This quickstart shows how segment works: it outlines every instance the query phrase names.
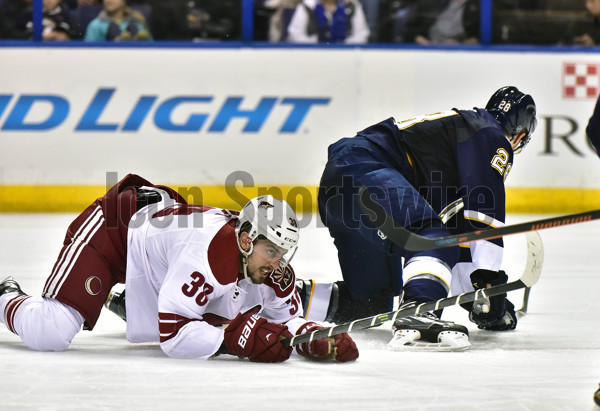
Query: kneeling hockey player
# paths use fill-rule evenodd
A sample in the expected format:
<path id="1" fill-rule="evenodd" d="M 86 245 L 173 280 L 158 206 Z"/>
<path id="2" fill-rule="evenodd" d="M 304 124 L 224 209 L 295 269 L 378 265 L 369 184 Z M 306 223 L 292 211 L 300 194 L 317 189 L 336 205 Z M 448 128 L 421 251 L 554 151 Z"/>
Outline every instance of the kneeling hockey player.
<path id="1" fill-rule="evenodd" d="M 318 199 L 320 216 L 334 240 L 344 281 L 328 284 L 316 284 L 311 281 L 300 282 L 299 289 L 304 302 L 306 318 L 339 323 L 391 311 L 394 296 L 401 296 L 401 304 L 408 305 L 445 298 L 451 290 L 454 294 L 508 282 L 507 275 L 500 269 L 503 251 L 502 239 L 472 243 L 466 247 L 454 247 L 414 252 L 402 249 L 393 243 L 366 218 L 358 203 L 358 190 L 362 185 L 370 191 L 376 201 L 396 223 L 423 236 L 436 237 L 505 225 L 505 201 L 504 182 L 513 166 L 513 156 L 527 145 L 536 126 L 536 108 L 533 98 L 514 87 L 502 87 L 493 94 L 484 109 L 461 110 L 454 109 L 400 121 L 390 118 L 365 129 L 352 138 L 344 138 L 329 146 L 328 159 L 321 180 Z M 439 319 L 438 313 L 398 319 L 394 324 L 395 336 L 391 343 L 397 348 L 455 350 L 469 347 L 467 327 Z M 517 323 L 514 307 L 505 294 L 465 306 L 470 312 L 469 318 L 481 328 L 488 330 L 513 330 Z"/>
<path id="2" fill-rule="evenodd" d="M 136 175 L 128 175 L 75 219 L 68 229 L 62 250 L 40 297 L 28 296 L 10 276 L 0 283 L 0 308 L 4 324 L 30 348 L 43 351 L 58 351 L 66 349 L 80 329 L 93 329 L 111 289 L 117 283 L 126 283 L 126 309 L 128 342 L 159 342 L 162 350 L 171 357 L 207 359 L 222 354 L 231 354 L 259 362 L 280 362 L 288 359 L 292 351 L 281 343 L 281 339 L 323 327 L 301 317 L 303 309 L 295 287 L 294 273 L 288 263 L 295 252 L 299 238 L 299 230 L 295 215 L 287 203 L 265 195 L 252 199 L 241 212 L 188 204 L 171 188 L 154 185 Z M 297 352 L 304 357 L 321 360 L 352 361 L 358 357 L 357 346 L 347 333 L 298 345 Z"/>

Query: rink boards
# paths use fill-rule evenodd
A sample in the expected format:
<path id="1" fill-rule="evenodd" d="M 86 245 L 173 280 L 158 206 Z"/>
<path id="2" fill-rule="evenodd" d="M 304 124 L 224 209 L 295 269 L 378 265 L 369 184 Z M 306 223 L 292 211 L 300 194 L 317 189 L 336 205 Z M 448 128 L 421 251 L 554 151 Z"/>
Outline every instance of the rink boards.
<path id="1" fill-rule="evenodd" d="M 600 88 L 600 58 L 591 53 L 566 51 L 439 50 L 332 48 L 88 48 L 80 47 L 34 48 L 0 47 L 0 75 L 6 79 L 0 90 L 0 211 L 78 211 L 106 190 L 115 180 L 132 171 L 154 182 L 178 187 L 190 201 L 237 208 L 249 197 L 265 192 L 276 193 L 304 211 L 315 210 L 315 195 L 329 144 L 388 117 L 400 119 L 454 108 L 483 107 L 494 89 L 511 84 L 533 95 L 537 103 L 539 125 L 528 148 L 518 156 L 506 183 L 509 212 L 573 212 L 600 207 L 600 160 L 586 143 L 585 130 Z"/>

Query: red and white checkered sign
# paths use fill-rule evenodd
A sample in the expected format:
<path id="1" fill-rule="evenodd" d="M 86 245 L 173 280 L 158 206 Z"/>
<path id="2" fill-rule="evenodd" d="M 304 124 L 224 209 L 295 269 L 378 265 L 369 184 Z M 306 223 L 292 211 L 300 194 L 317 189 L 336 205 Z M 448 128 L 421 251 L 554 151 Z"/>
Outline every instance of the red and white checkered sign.
<path id="1" fill-rule="evenodd" d="M 588 63 L 564 63 L 563 72 L 562 88 L 563 92 L 563 98 L 584 99 L 588 99 L 596 98 L 600 91 L 600 65 Z"/>

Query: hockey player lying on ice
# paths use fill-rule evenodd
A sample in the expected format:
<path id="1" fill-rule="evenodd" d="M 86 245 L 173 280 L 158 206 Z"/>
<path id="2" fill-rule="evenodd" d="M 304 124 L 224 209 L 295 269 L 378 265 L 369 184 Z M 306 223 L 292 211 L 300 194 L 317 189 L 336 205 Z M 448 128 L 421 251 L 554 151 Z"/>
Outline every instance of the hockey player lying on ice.
<path id="1" fill-rule="evenodd" d="M 265 196 L 254 198 L 240 212 L 187 204 L 172 188 L 154 185 L 137 175 L 128 175 L 75 219 L 68 229 L 64 244 L 50 276 L 47 280 L 41 297 L 28 296 L 10 276 L 0 283 L 0 308 L 4 324 L 30 348 L 43 351 L 57 351 L 66 349 L 80 329 L 93 329 L 111 289 L 117 283 L 126 283 L 127 340 L 134 343 L 159 342 L 162 350 L 171 357 L 207 359 L 222 354 L 231 354 L 259 362 L 280 362 L 288 359 L 293 349 L 281 345 L 280 339 L 314 330 L 320 326 L 301 317 L 303 309 L 295 287 L 294 272 L 288 264 L 297 247 L 299 232 L 295 215 L 287 203 Z M 299 345 L 296 350 L 301 356 L 319 360 L 352 361 L 358 358 L 357 346 L 347 333 Z"/>
<path id="2" fill-rule="evenodd" d="M 452 247 L 415 253 L 402 249 L 393 243 L 366 219 L 359 205 L 357 192 L 360 186 L 367 187 L 381 207 L 399 224 L 424 236 L 435 237 L 503 225 L 505 218 L 504 182 L 513 164 L 513 155 L 520 152 L 529 141 L 537 123 L 534 99 L 513 87 L 502 87 L 493 94 L 484 109 L 461 110 L 455 109 L 400 121 L 390 118 L 367 128 L 351 138 L 344 138 L 329 146 L 328 159 L 321 181 L 318 200 L 320 216 L 334 240 L 344 281 L 322 285 L 306 280 L 300 290 L 307 319 L 340 323 L 391 311 L 394 296 L 403 296 L 403 304 L 416 304 L 446 297 L 450 291 L 455 294 L 507 282 L 507 275 L 500 269 L 503 251 L 502 239 L 470 243 L 470 247 Z M 395 335 L 392 345 L 399 349 L 465 349 L 470 345 L 466 327 L 440 319 L 436 312 L 399 319 L 394 323 Z M 470 320 L 485 330 L 509 330 L 515 328 L 517 320 L 513 306 L 504 295 L 464 306 L 470 311 Z"/>

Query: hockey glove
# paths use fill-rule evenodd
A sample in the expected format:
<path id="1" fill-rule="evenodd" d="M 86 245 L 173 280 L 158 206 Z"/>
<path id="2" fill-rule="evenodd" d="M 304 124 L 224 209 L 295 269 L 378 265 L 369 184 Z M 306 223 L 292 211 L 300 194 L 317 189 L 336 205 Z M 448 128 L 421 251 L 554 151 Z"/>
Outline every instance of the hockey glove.
<path id="1" fill-rule="evenodd" d="M 346 333 L 342 333 L 327 338 L 323 338 L 300 344 L 297 348 L 297 352 L 306 358 L 314 360 L 327 360 L 332 359 L 339 362 L 355 361 L 359 355 L 356 345 L 350 336 Z M 315 331 L 326 328 L 312 322 L 308 322 L 299 328 L 296 334 L 298 335 Z"/>
<path id="2" fill-rule="evenodd" d="M 245 357 L 248 357 L 251 361 L 258 362 L 282 362 L 288 359 L 292 352 L 292 348 L 285 348 L 280 341 L 281 337 L 292 338 L 292 334 L 288 330 L 287 326 L 270 322 L 250 312 L 245 314 L 239 313 L 225 330 L 224 339 L 225 346 L 229 354 Z"/>
<path id="3" fill-rule="evenodd" d="M 507 293 L 487 298 L 486 297 L 475 300 L 470 311 L 469 319 L 477 325 L 481 329 L 497 331 L 510 330 L 515 328 L 517 324 L 517 319 L 513 304 L 507 298 Z M 471 280 L 475 290 L 508 283 L 508 277 L 504 271 L 494 271 L 483 269 L 479 269 L 471 273 Z"/>

